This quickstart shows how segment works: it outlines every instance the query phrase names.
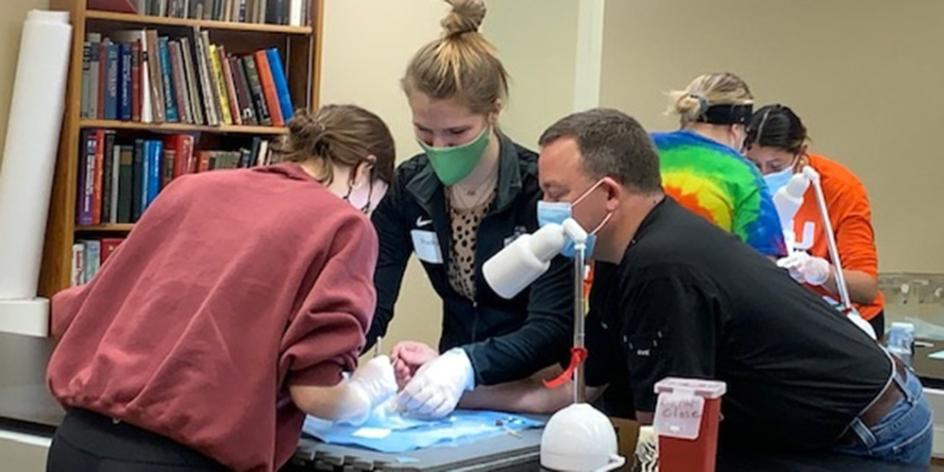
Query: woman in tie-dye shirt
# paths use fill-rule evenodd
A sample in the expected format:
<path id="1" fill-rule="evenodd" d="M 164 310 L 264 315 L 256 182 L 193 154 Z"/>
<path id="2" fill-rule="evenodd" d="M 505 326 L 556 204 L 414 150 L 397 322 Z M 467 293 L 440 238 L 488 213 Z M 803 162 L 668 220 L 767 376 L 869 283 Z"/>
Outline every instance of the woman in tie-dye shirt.
<path id="1" fill-rule="evenodd" d="M 681 130 L 665 133 L 653 133 L 652 138 L 659 152 L 664 191 L 689 210 L 705 218 L 733 234 L 763 254 L 777 258 L 785 254 L 783 234 L 776 211 L 761 174 L 740 152 L 746 135 L 746 126 L 750 121 L 753 98 L 745 82 L 732 73 L 714 73 L 696 77 L 684 91 L 671 93 L 672 104 L 669 111 L 679 116 Z"/>

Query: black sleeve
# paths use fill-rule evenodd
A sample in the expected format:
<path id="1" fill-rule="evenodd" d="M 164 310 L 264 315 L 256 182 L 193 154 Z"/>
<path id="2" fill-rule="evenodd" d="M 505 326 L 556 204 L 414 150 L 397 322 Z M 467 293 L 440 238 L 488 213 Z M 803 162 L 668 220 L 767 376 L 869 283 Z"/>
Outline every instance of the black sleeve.
<path id="1" fill-rule="evenodd" d="M 394 306 L 398 297 L 407 263 L 412 250 L 409 221 L 403 217 L 403 210 L 407 202 L 402 179 L 398 178 L 372 214 L 372 221 L 377 232 L 379 243 L 379 253 L 374 278 L 377 300 L 377 304 L 372 322 L 368 331 L 364 351 L 370 349 L 375 343 L 378 337 L 386 334 L 387 328 L 394 315 Z"/>
<path id="2" fill-rule="evenodd" d="M 711 283 L 685 270 L 678 270 L 668 274 L 664 273 L 636 283 L 623 293 L 622 306 L 626 313 L 622 339 L 634 398 L 639 411 L 651 412 L 655 410 L 656 396 L 653 390 L 655 383 L 669 376 L 693 378 L 712 378 L 715 372 L 720 321 L 717 297 Z"/>
<path id="3" fill-rule="evenodd" d="M 464 346 L 475 371 L 477 385 L 491 385 L 523 378 L 562 359 L 570 348 L 572 339 L 573 307 L 573 277 L 572 260 L 559 256 L 552 261 L 550 269 L 531 286 L 527 319 L 520 329 L 511 333 Z"/>

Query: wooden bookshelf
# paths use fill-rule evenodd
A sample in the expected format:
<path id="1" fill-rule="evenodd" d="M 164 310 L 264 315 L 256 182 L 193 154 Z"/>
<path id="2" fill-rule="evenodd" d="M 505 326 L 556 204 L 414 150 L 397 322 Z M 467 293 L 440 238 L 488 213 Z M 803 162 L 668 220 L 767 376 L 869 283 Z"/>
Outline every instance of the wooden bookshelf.
<path id="1" fill-rule="evenodd" d="M 318 108 L 324 1 L 312 0 L 310 27 L 297 27 L 271 24 L 245 23 L 171 18 L 91 10 L 86 8 L 87 0 L 50 0 L 50 9 L 69 12 L 73 30 L 64 114 L 46 232 L 40 283 L 40 294 L 49 297 L 71 284 L 72 247 L 77 239 L 96 235 L 116 237 L 131 231 L 133 224 L 107 224 L 88 226 L 76 225 L 80 138 L 84 129 L 109 129 L 126 138 L 134 136 L 186 133 L 205 137 L 211 142 L 220 142 L 223 136 L 233 139 L 270 138 L 286 133 L 286 128 L 267 126 L 209 126 L 174 123 L 148 123 L 87 119 L 81 117 L 83 45 L 87 32 L 106 33 L 120 29 L 156 29 L 160 34 L 176 37 L 195 26 L 209 32 L 214 42 L 224 45 L 230 52 L 244 54 L 256 49 L 277 47 L 283 54 L 289 89 L 296 108 Z"/>
<path id="2" fill-rule="evenodd" d="M 83 232 L 87 233 L 92 232 L 129 232 L 134 226 L 134 224 L 103 224 L 99 225 L 81 226 L 76 226 L 75 232 Z"/>
<path id="3" fill-rule="evenodd" d="M 79 127 L 83 129 L 88 128 L 104 128 L 118 130 L 131 130 L 148 131 L 156 133 L 169 132 L 179 133 L 202 132 L 229 134 L 275 135 L 286 134 L 288 129 L 284 127 L 258 126 L 232 125 L 211 126 L 176 123 L 146 123 L 106 120 L 81 119 Z"/>
<path id="4" fill-rule="evenodd" d="M 302 35 L 310 35 L 314 29 L 310 27 L 300 27 L 259 23 L 245 23 L 175 18 L 89 10 L 86 13 L 86 19 L 106 21 L 147 26 L 163 26 L 196 27 L 213 30 L 230 30 L 234 31 Z"/>

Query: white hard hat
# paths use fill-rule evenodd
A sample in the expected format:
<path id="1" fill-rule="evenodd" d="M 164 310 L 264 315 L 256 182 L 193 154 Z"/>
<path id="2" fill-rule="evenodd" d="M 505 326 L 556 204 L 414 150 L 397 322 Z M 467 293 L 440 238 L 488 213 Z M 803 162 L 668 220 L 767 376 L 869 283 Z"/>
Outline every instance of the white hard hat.
<path id="1" fill-rule="evenodd" d="M 617 454 L 617 440 L 614 427 L 606 416 L 586 403 L 575 403 L 561 410 L 551 417 L 546 426 L 542 438 L 540 453 L 542 467 L 549 470 L 575 472 L 598 472 L 614 470 L 625 464 L 625 459 Z"/>

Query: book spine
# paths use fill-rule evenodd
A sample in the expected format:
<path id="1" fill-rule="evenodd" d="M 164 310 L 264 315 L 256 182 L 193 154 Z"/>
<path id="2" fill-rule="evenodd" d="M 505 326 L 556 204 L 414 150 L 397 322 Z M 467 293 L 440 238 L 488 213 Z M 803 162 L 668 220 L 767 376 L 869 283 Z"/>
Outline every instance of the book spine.
<path id="1" fill-rule="evenodd" d="M 195 123 L 202 125 L 207 123 L 203 109 L 203 103 L 199 91 L 200 86 L 194 66 L 193 59 L 193 50 L 191 42 L 189 38 L 181 38 L 181 51 L 183 59 L 185 76 L 188 87 L 188 96 Z"/>
<path id="2" fill-rule="evenodd" d="M 106 118 L 106 98 L 108 94 L 108 59 L 109 49 L 107 39 L 99 44 L 99 65 L 97 103 L 97 118 L 102 119 Z"/>
<path id="3" fill-rule="evenodd" d="M 159 40 L 159 50 L 161 66 L 161 78 L 163 86 L 163 90 L 165 113 L 165 117 L 168 122 L 176 123 L 180 121 L 176 104 L 176 95 L 172 78 L 172 65 L 170 59 L 169 42 L 169 38 L 162 36 Z"/>
<path id="4" fill-rule="evenodd" d="M 145 31 L 141 29 L 139 42 L 140 50 L 140 76 L 141 98 L 141 121 L 145 123 L 151 123 L 154 121 L 152 92 L 151 91 L 149 68 L 149 53 L 147 49 L 147 41 Z"/>
<path id="5" fill-rule="evenodd" d="M 171 73 L 174 91 L 175 91 L 175 102 L 179 115 L 180 121 L 186 123 L 194 123 L 193 117 L 189 107 L 189 101 L 187 95 L 188 88 L 184 76 L 184 72 L 179 41 L 170 41 L 168 45 L 171 62 Z"/>
<path id="6" fill-rule="evenodd" d="M 136 139 L 133 156 L 133 177 L 132 206 L 132 221 L 137 221 L 141 216 L 147 196 L 147 184 L 148 178 L 144 139 Z"/>
<path id="7" fill-rule="evenodd" d="M 93 118 L 90 114 L 91 101 L 91 44 L 87 40 L 83 45 L 82 74 L 81 100 L 80 105 L 80 116 L 83 118 Z"/>
<path id="8" fill-rule="evenodd" d="M 213 103 L 212 83 L 207 66 L 205 49 L 202 34 L 197 27 L 193 28 L 195 56 L 195 64 L 199 78 L 203 101 L 205 114 L 207 123 L 212 126 L 217 126 L 219 122 Z"/>
<path id="9" fill-rule="evenodd" d="M 112 165 L 115 143 L 115 134 L 112 130 L 104 133 L 104 147 L 102 167 L 101 214 L 101 223 L 107 223 L 111 222 L 112 214 L 112 204 L 111 206 L 113 188 L 112 186 L 114 169 Z"/>
<path id="10" fill-rule="evenodd" d="M 250 88 L 251 97 L 255 108 L 257 120 L 261 125 L 268 126 L 272 124 L 271 118 L 267 107 L 263 90 L 254 59 L 252 56 L 244 56 L 242 60 L 244 68 Z"/>
<path id="11" fill-rule="evenodd" d="M 210 58 L 217 87 L 217 92 L 219 99 L 219 107 L 221 111 L 223 123 L 229 125 L 233 124 L 233 120 L 230 111 L 229 103 L 226 88 L 226 84 L 222 68 L 219 58 L 218 46 L 214 45 L 210 45 Z"/>
<path id="12" fill-rule="evenodd" d="M 131 211 L 132 207 L 133 175 L 133 163 L 134 150 L 133 146 L 121 146 L 120 151 L 118 173 L 119 173 L 118 190 L 117 223 L 132 223 Z"/>
<path id="13" fill-rule="evenodd" d="M 257 125 L 258 123 L 256 119 L 248 84 L 242 63 L 240 59 L 236 57 L 229 57 L 230 66 L 234 79 L 240 115 L 243 123 L 249 125 Z"/>
<path id="14" fill-rule="evenodd" d="M 84 284 L 84 245 L 81 243 L 75 243 L 72 247 L 71 281 L 71 286 L 78 286 Z"/>
<path id="15" fill-rule="evenodd" d="M 218 49 L 219 59 L 222 69 L 223 75 L 225 82 L 229 105 L 230 113 L 233 122 L 237 125 L 243 125 L 241 116 L 237 93 L 236 94 L 234 79 L 229 60 L 226 53 L 225 47 L 221 45 Z"/>
<path id="16" fill-rule="evenodd" d="M 120 104 L 118 99 L 119 87 L 120 49 L 118 44 L 109 42 L 107 46 L 107 63 L 106 70 L 107 84 L 105 102 L 105 113 L 104 118 L 107 120 L 115 120 L 119 118 L 119 108 Z"/>
<path id="17" fill-rule="evenodd" d="M 94 119 L 100 118 L 99 112 L 100 82 L 101 81 L 100 74 L 100 52 L 101 48 L 99 43 L 95 42 L 90 42 L 90 46 L 89 53 L 90 53 L 88 99 L 89 101 L 88 105 L 87 118 Z"/>
<path id="18" fill-rule="evenodd" d="M 144 206 L 145 211 L 150 206 L 157 197 L 161 185 L 162 175 L 161 173 L 163 153 L 163 142 L 154 140 L 147 142 L 150 144 L 147 156 L 148 160 L 148 172 L 147 199 Z"/>
<path id="19" fill-rule="evenodd" d="M 131 48 L 130 44 L 124 43 L 119 43 L 120 76 L 118 77 L 119 93 L 118 110 L 119 108 L 118 119 L 128 121 L 132 120 L 132 107 L 133 103 L 132 89 L 133 85 L 132 80 L 132 65 Z"/>
<path id="20" fill-rule="evenodd" d="M 273 126 L 284 126 L 285 123 L 280 108 L 278 96 L 272 76 L 271 68 L 268 62 L 267 56 L 265 51 L 257 51 L 254 55 L 259 76 L 266 102 L 272 122 Z"/>
<path id="21" fill-rule="evenodd" d="M 294 107 L 288 85 L 283 64 L 278 49 L 274 48 L 270 48 L 266 52 L 279 102 L 281 112 L 284 122 L 290 121 L 294 114 Z"/>
<path id="22" fill-rule="evenodd" d="M 164 145 L 163 148 L 161 170 L 162 168 L 161 185 L 161 189 L 165 188 L 170 184 L 174 177 L 176 156 L 178 154 L 175 147 Z"/>
<path id="23" fill-rule="evenodd" d="M 213 55 L 209 35 L 207 31 L 201 31 L 201 39 L 203 44 L 204 62 L 209 80 L 211 104 L 218 124 L 225 124 L 223 116 L 223 112 L 221 107 L 220 86 L 214 71 L 212 59 Z"/>
<path id="24" fill-rule="evenodd" d="M 135 41 L 131 46 L 131 93 L 132 99 L 131 103 L 132 107 L 131 116 L 131 120 L 137 122 L 142 121 L 142 110 L 143 98 L 141 84 L 141 48 L 140 41 Z"/>
<path id="25" fill-rule="evenodd" d="M 94 181 L 94 161 L 97 147 L 96 134 L 95 130 L 85 130 L 82 132 L 83 142 L 83 147 L 81 155 L 81 166 L 78 173 L 79 177 L 77 215 L 77 224 L 83 226 L 92 224 L 92 201 Z"/>
<path id="26" fill-rule="evenodd" d="M 158 45 L 158 39 L 156 30 L 146 30 L 149 77 L 150 87 L 151 92 L 153 117 L 155 122 L 162 123 L 166 121 L 163 92 L 164 86 L 162 82 L 161 65 L 161 57 Z"/>

